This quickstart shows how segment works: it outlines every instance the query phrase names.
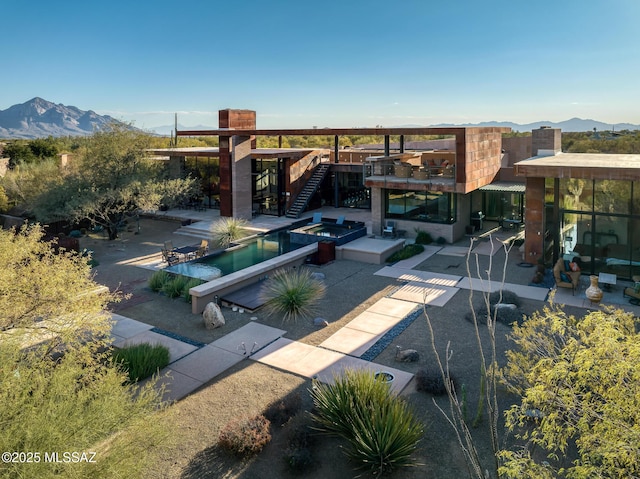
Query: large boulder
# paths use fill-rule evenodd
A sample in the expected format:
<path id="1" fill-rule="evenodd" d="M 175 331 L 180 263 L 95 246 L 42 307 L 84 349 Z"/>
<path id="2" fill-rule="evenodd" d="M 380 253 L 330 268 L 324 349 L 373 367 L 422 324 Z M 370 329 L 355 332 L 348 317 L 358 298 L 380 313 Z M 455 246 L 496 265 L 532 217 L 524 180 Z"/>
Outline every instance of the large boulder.
<path id="1" fill-rule="evenodd" d="M 210 302 L 206 306 L 203 312 L 203 318 L 206 329 L 214 329 L 225 325 L 225 321 L 224 317 L 220 308 L 216 303 Z"/>

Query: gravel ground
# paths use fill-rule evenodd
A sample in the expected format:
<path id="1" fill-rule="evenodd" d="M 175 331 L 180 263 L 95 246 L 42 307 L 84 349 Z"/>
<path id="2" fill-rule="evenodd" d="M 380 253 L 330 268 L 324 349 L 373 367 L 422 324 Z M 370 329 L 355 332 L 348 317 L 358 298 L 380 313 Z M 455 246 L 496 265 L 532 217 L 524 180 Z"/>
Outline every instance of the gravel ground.
<path id="1" fill-rule="evenodd" d="M 282 433 L 274 429 L 272 443 L 258 456 L 249 460 L 239 460 L 225 456 L 214 445 L 221 429 L 230 419 L 260 413 L 271 401 L 298 392 L 309 407 L 309 380 L 250 361 L 243 361 L 172 407 L 165 420 L 171 421 L 174 441 L 166 449 L 151 452 L 156 455 L 155 466 L 147 473 L 150 478 L 240 478 L 289 477 L 283 458 L 284 443 Z M 82 246 L 94 250 L 94 256 L 100 263 L 96 270 L 96 281 L 131 294 L 131 298 L 114 307 L 118 313 L 201 342 L 208 343 L 246 323 L 252 315 L 223 310 L 227 323 L 223 329 L 205 330 L 200 316 L 191 314 L 190 306 L 181 299 L 173 300 L 151 292 L 145 283 L 153 272 L 133 265 L 132 258 L 158 254 L 164 241 L 170 239 L 178 246 L 195 243 L 195 239 L 172 234 L 180 224 L 168 221 L 142 220 L 140 233 L 124 232 L 119 240 L 110 242 L 101 237 L 82 238 Z M 350 261 L 337 261 L 314 270 L 324 273 L 328 296 L 321 302 L 319 315 L 331 324 L 324 328 L 315 327 L 310 319 L 284 324 L 277 317 L 266 318 L 259 310 L 255 313 L 260 322 L 287 330 L 285 337 L 316 346 L 380 298 L 389 294 L 401 285 L 395 279 L 372 275 L 381 267 Z M 480 379 L 479 349 L 473 325 L 466 319 L 470 311 L 469 291 L 461 290 L 443 307 L 428 307 L 426 311 L 433 327 L 435 348 L 443 355 L 449 347 L 451 372 L 459 389 L 465 387 L 469 417 L 475 417 L 478 406 Z M 457 478 L 468 473 L 455 437 L 430 395 L 416 390 L 413 381 L 403 394 L 425 425 L 425 435 L 415 456 L 421 466 L 394 473 L 395 478 Z M 375 362 L 414 373 L 421 369 L 432 371 L 436 364 L 426 317 L 421 314 L 405 331 L 391 341 L 390 345 L 375 358 Z M 351 478 L 357 475 L 344 457 L 337 440 L 322 437 L 314 448 L 315 467 L 303 476 L 307 478 Z M 416 268 L 466 276 L 467 266 L 465 257 L 434 255 Z M 515 248 L 509 255 L 506 282 L 528 284 L 536 268 L 518 268 L 519 255 Z M 478 267 L 482 273 L 493 263 L 491 279 L 500 280 L 505 253 L 499 252 L 492 257 L 477 255 Z M 482 457 L 491 465 L 491 455 L 485 415 L 483 424 L 473 430 Z M 504 352 L 508 345 L 509 326 L 498 324 L 496 330 L 498 362 L 504 363 Z M 402 363 L 395 360 L 397 347 L 418 350 L 420 357 L 418 362 Z M 522 300 L 521 313 L 530 314 L 543 306 L 538 301 Z M 500 406 L 505 408 L 515 400 L 501 391 Z M 477 307 L 482 301 L 476 292 L 471 302 Z M 436 403 L 446 408 L 445 399 L 436 398 Z M 482 332 L 483 348 L 488 346 L 487 337 Z M 581 314 L 582 310 L 574 309 L 571 314 Z M 471 270 L 476 271 L 473 256 Z"/>

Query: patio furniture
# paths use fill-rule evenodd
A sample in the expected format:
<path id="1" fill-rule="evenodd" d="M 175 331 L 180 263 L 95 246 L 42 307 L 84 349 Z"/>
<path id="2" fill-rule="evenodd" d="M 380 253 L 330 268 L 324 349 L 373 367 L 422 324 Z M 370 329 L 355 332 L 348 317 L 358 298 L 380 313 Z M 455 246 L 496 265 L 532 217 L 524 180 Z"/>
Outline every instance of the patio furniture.
<path id="1" fill-rule="evenodd" d="M 176 264 L 180 262 L 179 256 L 174 253 L 171 251 L 166 249 L 162 249 L 162 257 L 164 262 L 165 262 L 170 266 Z"/>
<path id="2" fill-rule="evenodd" d="M 396 233 L 395 226 L 395 221 L 387 221 L 385 227 L 382 232 L 382 236 L 384 237 L 389 236 L 394 237 Z"/>
<path id="3" fill-rule="evenodd" d="M 313 214 L 313 217 L 310 223 L 308 224 L 317 224 L 322 222 L 322 213 L 320 212 L 318 212 Z"/>
<path id="4" fill-rule="evenodd" d="M 635 305 L 640 305 L 640 275 L 634 275 L 631 279 L 635 282 L 634 286 L 624 288 L 623 293 L 623 297 L 629 297 L 629 303 Z"/>
<path id="5" fill-rule="evenodd" d="M 336 221 L 336 225 L 343 225 L 345 220 L 345 217 L 346 216 L 342 215 L 338 217 Z"/>
<path id="6" fill-rule="evenodd" d="M 558 287 L 573 289 L 571 293 L 575 295 L 575 291 L 578 286 L 581 273 L 580 271 L 573 271 L 567 270 L 564 259 L 560 258 L 556 263 L 553 268 L 553 273 L 557 288 Z"/>
<path id="7" fill-rule="evenodd" d="M 196 256 L 196 252 L 198 251 L 199 247 L 200 246 L 186 246 L 182 247 L 173 249 L 173 253 L 184 256 L 185 260 L 191 259 L 191 258 Z"/>
<path id="8" fill-rule="evenodd" d="M 171 252 L 172 251 L 175 249 L 173 245 L 171 240 L 164 242 L 164 249 Z"/>

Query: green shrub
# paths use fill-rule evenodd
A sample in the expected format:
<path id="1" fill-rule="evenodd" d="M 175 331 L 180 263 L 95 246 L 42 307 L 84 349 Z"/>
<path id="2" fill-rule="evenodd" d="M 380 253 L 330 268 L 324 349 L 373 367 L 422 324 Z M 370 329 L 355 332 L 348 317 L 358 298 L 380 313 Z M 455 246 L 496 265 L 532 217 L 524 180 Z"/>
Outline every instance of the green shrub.
<path id="1" fill-rule="evenodd" d="M 291 470 L 297 473 L 301 473 L 310 469 L 314 462 L 312 454 L 309 448 L 305 447 L 290 447 L 285 450 L 284 457 L 285 460 Z"/>
<path id="2" fill-rule="evenodd" d="M 404 401 L 391 393 L 390 384 L 377 380 L 372 372 L 346 370 L 342 376 L 334 378 L 334 384 L 325 384 L 317 383 L 311 392 L 316 410 L 313 417 L 321 430 L 343 437 L 349 444 L 347 455 L 358 464 L 358 468 L 367 469 L 377 475 L 386 473 L 397 467 L 416 465 L 411 456 L 423 434 L 422 424 L 417 420 Z"/>
<path id="3" fill-rule="evenodd" d="M 190 303 L 192 302 L 192 298 L 189 292 L 190 289 L 196 286 L 202 285 L 204 281 L 201 280 L 197 278 L 191 278 L 186 282 L 183 288 L 182 295 L 186 302 Z"/>
<path id="4" fill-rule="evenodd" d="M 157 292 L 161 291 L 163 287 L 172 277 L 170 274 L 163 270 L 160 270 L 153 273 L 149 280 L 149 286 L 152 291 Z"/>
<path id="5" fill-rule="evenodd" d="M 389 262 L 394 262 L 402 260 L 407 259 L 420 253 L 424 251 L 424 247 L 419 244 L 410 244 L 405 246 L 401 250 L 397 251 L 390 256 L 386 261 Z"/>
<path id="6" fill-rule="evenodd" d="M 271 441 L 270 426 L 270 421 L 261 415 L 252 418 L 241 420 L 235 420 L 227 424 L 222 430 L 218 439 L 218 445 L 227 452 L 240 456 L 257 454 Z"/>
<path id="7" fill-rule="evenodd" d="M 445 245 L 447 242 L 446 238 L 445 238 L 442 236 L 441 236 L 437 238 L 436 243 L 439 245 Z"/>
<path id="8" fill-rule="evenodd" d="M 169 351 L 167 347 L 158 344 L 154 345 L 146 343 L 129 346 L 114 350 L 112 356 L 112 360 L 116 363 L 121 365 L 123 369 L 127 371 L 129 379 L 131 383 L 144 379 L 154 374 L 169 364 Z"/>
<path id="9" fill-rule="evenodd" d="M 283 314 L 283 321 L 296 320 L 301 317 L 308 317 L 316 311 L 318 301 L 324 297 L 326 290 L 324 283 L 314 278 L 308 269 L 282 269 L 276 271 L 263 285 L 260 295 L 265 302 L 264 306 L 267 314 Z"/>
<path id="10" fill-rule="evenodd" d="M 183 295 L 184 288 L 189 280 L 186 276 L 178 275 L 170 279 L 164 284 L 162 288 L 162 292 L 171 298 L 175 298 Z"/>
<path id="11" fill-rule="evenodd" d="M 418 244 L 428 245 L 432 243 L 433 239 L 430 233 L 427 232 L 422 230 L 417 229 L 415 230 L 417 234 L 415 239 L 415 243 Z"/>
<path id="12" fill-rule="evenodd" d="M 421 369 L 415 373 L 416 386 L 416 390 L 426 392 L 438 396 L 447 394 L 447 391 L 444 379 L 440 371 L 432 370 L 428 370 Z M 453 379 L 451 379 L 452 385 L 453 387 Z"/>
<path id="13" fill-rule="evenodd" d="M 269 404 L 263 413 L 263 414 L 273 425 L 282 426 L 289 421 L 289 419 L 297 413 L 302 408 L 302 400 L 299 393 L 290 394 L 281 399 L 275 401 Z"/>

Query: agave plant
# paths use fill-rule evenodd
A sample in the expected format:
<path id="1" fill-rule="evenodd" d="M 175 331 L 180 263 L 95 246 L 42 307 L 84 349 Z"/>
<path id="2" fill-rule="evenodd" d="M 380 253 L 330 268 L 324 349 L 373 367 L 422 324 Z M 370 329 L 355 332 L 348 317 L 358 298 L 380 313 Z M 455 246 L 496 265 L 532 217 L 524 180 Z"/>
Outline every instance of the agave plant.
<path id="1" fill-rule="evenodd" d="M 308 269 L 282 269 L 276 271 L 263 285 L 260 295 L 265 302 L 264 306 L 268 314 L 283 314 L 283 322 L 309 316 L 315 313 L 318 301 L 324 297 L 326 290 L 325 284 L 314 278 Z"/>
<path id="2" fill-rule="evenodd" d="M 228 247 L 231 243 L 248 235 L 248 224 L 246 220 L 240 218 L 222 217 L 211 225 L 210 230 L 214 242 L 220 247 L 224 248 Z"/>

